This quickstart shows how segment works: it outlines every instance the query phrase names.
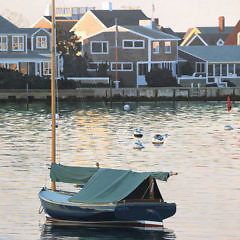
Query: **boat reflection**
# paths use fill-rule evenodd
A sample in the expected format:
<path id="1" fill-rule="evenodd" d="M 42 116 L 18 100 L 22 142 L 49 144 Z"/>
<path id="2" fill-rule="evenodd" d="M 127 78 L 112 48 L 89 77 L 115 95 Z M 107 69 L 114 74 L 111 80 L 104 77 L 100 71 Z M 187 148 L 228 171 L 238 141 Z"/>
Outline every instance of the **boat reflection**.
<path id="1" fill-rule="evenodd" d="M 84 239 L 93 240 L 116 240 L 120 239 L 129 240 L 172 240 L 176 239 L 174 232 L 168 229 L 164 229 L 160 231 L 142 230 L 134 229 L 112 228 L 100 228 L 90 227 L 68 226 L 57 226 L 44 224 L 41 226 L 42 228 L 40 240 L 53 239 L 62 239 L 66 237 L 71 237 L 71 239 L 86 240 Z"/>

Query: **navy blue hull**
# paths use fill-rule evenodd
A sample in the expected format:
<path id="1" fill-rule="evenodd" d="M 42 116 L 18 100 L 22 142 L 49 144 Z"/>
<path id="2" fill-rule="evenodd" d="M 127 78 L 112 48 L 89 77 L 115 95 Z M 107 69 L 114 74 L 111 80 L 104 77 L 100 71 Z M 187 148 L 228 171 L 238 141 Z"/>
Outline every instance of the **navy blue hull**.
<path id="1" fill-rule="evenodd" d="M 124 203 L 118 204 L 75 204 L 64 201 L 56 201 L 51 198 L 47 199 L 47 195 L 43 189 L 39 194 L 42 206 L 46 215 L 52 219 L 59 221 L 82 222 L 96 222 L 123 222 L 147 221 L 162 222 L 163 219 L 170 217 L 175 214 L 176 210 L 176 203 L 145 202 Z"/>

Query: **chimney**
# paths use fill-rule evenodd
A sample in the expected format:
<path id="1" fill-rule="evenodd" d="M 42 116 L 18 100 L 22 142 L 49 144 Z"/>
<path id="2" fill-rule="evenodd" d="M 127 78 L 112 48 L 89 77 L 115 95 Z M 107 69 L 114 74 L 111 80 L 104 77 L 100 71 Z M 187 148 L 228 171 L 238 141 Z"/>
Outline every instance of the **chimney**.
<path id="1" fill-rule="evenodd" d="M 225 21 L 224 16 L 220 16 L 219 19 L 219 32 L 224 32 L 225 28 L 224 30 L 225 26 Z"/>
<path id="2" fill-rule="evenodd" d="M 153 21 L 156 25 L 159 25 L 159 19 L 157 18 L 153 18 L 152 22 Z"/>

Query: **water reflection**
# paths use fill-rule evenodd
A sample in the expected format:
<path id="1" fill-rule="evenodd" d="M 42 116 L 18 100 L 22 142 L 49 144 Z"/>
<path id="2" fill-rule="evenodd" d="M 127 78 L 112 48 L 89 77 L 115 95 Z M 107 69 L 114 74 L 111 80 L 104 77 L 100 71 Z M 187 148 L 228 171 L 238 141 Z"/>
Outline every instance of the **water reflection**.
<path id="1" fill-rule="evenodd" d="M 109 229 L 109 236 L 105 235 L 100 229 L 89 229 L 55 228 L 46 229 L 38 224 L 40 217 L 45 222 L 44 216 L 38 214 L 40 202 L 37 195 L 40 189 L 45 185 L 49 186 L 49 170 L 47 165 L 51 160 L 51 139 L 50 120 L 46 117 L 50 112 L 50 106 L 43 103 L 30 104 L 27 112 L 25 104 L 0 104 L 0 210 L 0 239 L 28 239 L 30 235 L 32 240 L 39 239 L 40 234 L 42 239 L 65 239 L 64 234 L 76 234 L 71 239 L 96 239 L 98 235 L 104 238 L 113 239 L 119 236 L 123 239 L 174 239 L 176 233 L 177 239 L 198 239 L 239 240 L 240 232 L 240 214 L 239 201 L 240 197 L 239 180 L 240 167 L 239 162 L 240 134 L 240 102 L 233 102 L 231 113 L 227 112 L 226 102 L 158 102 L 154 103 L 128 103 L 132 106 L 130 111 L 124 111 L 122 103 L 113 103 L 112 108 L 101 103 L 61 103 L 59 126 L 57 130 L 57 161 L 63 164 L 70 165 L 95 166 L 96 161 L 100 163 L 100 167 L 108 167 L 126 169 L 131 169 L 138 171 L 171 170 L 180 174 L 169 179 L 167 183 L 159 182 L 159 187 L 165 201 L 177 203 L 177 213 L 171 218 L 165 220 L 164 226 L 174 230 L 174 233 L 156 233 L 131 230 L 122 231 Z M 144 135 L 142 141 L 145 148 L 140 151 L 133 149 L 134 140 L 133 131 L 138 128 L 142 129 Z M 169 134 L 161 146 L 152 145 L 152 137 L 156 134 Z M 230 124 L 234 127 L 233 131 L 224 131 L 225 124 Z"/>
<path id="2" fill-rule="evenodd" d="M 133 229 L 103 228 L 84 227 L 62 226 L 55 226 L 43 224 L 41 231 L 41 240 L 55 239 L 64 239 L 67 237 L 71 237 L 72 240 L 76 239 L 79 240 L 86 240 L 84 239 L 93 240 L 118 240 L 120 239 L 129 240 L 172 240 L 176 239 L 175 233 L 167 229 L 159 231 L 150 231 Z"/>

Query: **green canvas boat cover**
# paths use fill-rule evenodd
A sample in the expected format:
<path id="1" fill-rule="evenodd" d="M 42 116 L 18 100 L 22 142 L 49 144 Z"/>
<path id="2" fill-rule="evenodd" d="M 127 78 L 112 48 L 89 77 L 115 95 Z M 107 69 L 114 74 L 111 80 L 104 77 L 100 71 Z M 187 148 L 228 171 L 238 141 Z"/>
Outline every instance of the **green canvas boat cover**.
<path id="1" fill-rule="evenodd" d="M 115 202 L 119 201 L 123 199 L 131 193 L 146 179 L 150 176 L 154 176 L 158 179 L 166 181 L 169 176 L 169 172 L 157 172 L 153 173 L 149 172 L 145 172 L 141 173 L 128 170 L 124 170 L 108 169 L 100 168 L 90 179 L 87 183 L 77 194 L 67 200 L 72 202 L 81 203 L 108 203 Z"/>
<path id="2" fill-rule="evenodd" d="M 98 169 L 99 168 L 84 167 L 66 166 L 59 164 L 52 164 L 51 166 L 50 177 L 52 181 L 57 182 L 72 183 L 85 184 L 92 176 Z"/>

